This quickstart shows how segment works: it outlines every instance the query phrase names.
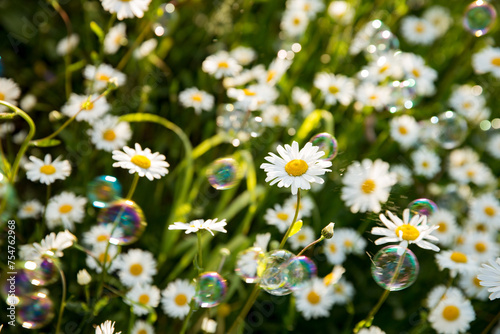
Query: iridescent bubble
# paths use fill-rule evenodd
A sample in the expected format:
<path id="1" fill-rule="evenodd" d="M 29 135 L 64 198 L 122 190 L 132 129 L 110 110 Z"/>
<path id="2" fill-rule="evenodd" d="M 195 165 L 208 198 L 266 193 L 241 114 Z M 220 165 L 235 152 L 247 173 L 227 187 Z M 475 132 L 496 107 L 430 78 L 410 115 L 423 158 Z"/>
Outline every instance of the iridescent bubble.
<path id="1" fill-rule="evenodd" d="M 413 201 L 409 203 L 408 207 L 410 211 L 410 217 L 414 215 L 424 215 L 428 217 L 430 216 L 438 210 L 438 205 L 437 207 L 436 203 L 431 200 L 425 198 L 421 198 Z"/>
<path id="2" fill-rule="evenodd" d="M 251 112 L 244 111 L 237 109 L 231 104 L 224 104 L 218 110 L 218 115 L 216 119 L 216 123 L 219 131 L 223 134 L 232 142 L 234 146 L 238 146 L 240 142 L 245 142 L 252 138 L 258 137 L 264 130 L 261 117 L 252 115 Z"/>
<path id="3" fill-rule="evenodd" d="M 293 291 L 299 290 L 306 285 L 308 281 L 317 276 L 317 268 L 315 264 L 312 260 L 305 256 L 292 257 L 294 258 L 289 260 L 286 266 L 287 282 L 287 287 Z"/>
<path id="4" fill-rule="evenodd" d="M 39 258 L 25 262 L 24 267 L 26 270 L 26 274 L 32 284 L 36 286 L 44 286 L 49 285 L 57 281 L 59 277 L 59 272 L 56 264 L 53 259 L 44 256 L 44 257 Z"/>
<path id="5" fill-rule="evenodd" d="M 463 24 L 464 28 L 476 36 L 479 37 L 487 33 L 495 23 L 496 15 L 496 10 L 490 3 L 479 0 L 470 4 L 466 9 L 463 19 Z"/>
<path id="6" fill-rule="evenodd" d="M 0 292 L 2 299 L 7 300 L 9 296 L 13 292 L 17 297 L 26 295 L 31 293 L 35 291 L 36 287 L 32 284 L 30 279 L 27 274 L 25 269 L 21 265 L 22 263 L 16 265 L 15 271 L 17 274 L 13 275 L 9 274 L 5 271 L 0 277 L 2 286 L 1 287 Z"/>
<path id="7" fill-rule="evenodd" d="M 240 252 L 237 257 L 235 270 L 236 274 L 242 278 L 246 283 L 254 283 L 259 279 L 258 274 L 259 269 L 259 265 L 265 262 L 265 255 L 260 247 L 252 247 Z"/>
<path id="8" fill-rule="evenodd" d="M 239 166 L 235 159 L 229 158 L 223 158 L 215 161 L 208 167 L 207 172 L 207 177 L 210 184 L 213 188 L 220 190 L 229 189 L 235 186 L 240 177 Z"/>
<path id="9" fill-rule="evenodd" d="M 268 293 L 279 296 L 290 294 L 292 291 L 287 285 L 288 277 L 286 267 L 289 260 L 295 255 L 287 250 L 275 250 L 267 253 L 263 264 L 259 265 L 263 269 L 259 270 L 260 282 L 260 286 Z"/>
<path id="10" fill-rule="evenodd" d="M 22 301 L 16 308 L 16 321 L 23 327 L 27 329 L 39 329 L 50 323 L 54 316 L 54 309 L 52 300 L 48 297 L 47 292 L 40 291 L 21 297 Z"/>
<path id="11" fill-rule="evenodd" d="M 177 23 L 178 19 L 178 15 L 174 4 L 170 3 L 164 3 L 159 6 L 156 12 L 157 18 L 154 24 L 152 24 L 152 28 L 156 36 L 169 35 L 174 28 Z"/>
<path id="12" fill-rule="evenodd" d="M 221 302 L 225 295 L 227 290 L 227 282 L 221 275 L 216 272 L 206 272 L 199 275 L 197 279 L 197 292 L 195 296 L 195 300 L 200 307 L 205 308 L 209 308 L 217 306 Z"/>
<path id="13" fill-rule="evenodd" d="M 147 226 L 142 209 L 133 201 L 123 199 L 111 203 L 99 213 L 97 220 L 99 224 L 109 224 L 113 225 L 116 224 L 116 229 L 118 232 L 119 237 L 114 237 L 110 238 L 110 243 L 118 245 L 127 245 L 132 243 L 139 239 Z"/>
<path id="14" fill-rule="evenodd" d="M 438 208 L 444 208 L 452 212 L 464 214 L 467 210 L 468 206 L 467 202 L 461 194 L 460 194 L 458 186 L 455 184 L 450 184 L 445 188 L 443 193 L 438 200 Z"/>
<path id="15" fill-rule="evenodd" d="M 368 44 L 364 51 L 366 56 L 371 59 L 376 59 L 390 52 L 395 53 L 399 48 L 399 42 L 398 38 L 394 35 L 386 25 L 379 20 L 375 20 L 370 22 L 365 26 L 366 32 L 366 37 L 368 37 Z"/>
<path id="16" fill-rule="evenodd" d="M 333 160 L 336 156 L 338 152 L 338 144 L 336 138 L 328 133 L 319 133 L 311 138 L 309 141 L 315 146 L 319 146 L 319 151 L 325 152 L 325 155 L 320 159 L 327 160 Z"/>
<path id="17" fill-rule="evenodd" d="M 397 245 L 390 245 L 379 250 L 372 259 L 371 270 L 372 276 L 377 284 L 386 290 L 395 291 L 405 289 L 415 282 L 419 271 L 419 264 L 417 258 L 411 250 L 407 249 L 405 253 L 403 253 L 405 249 Z M 398 253 L 398 249 L 401 254 L 400 256 Z"/>
<path id="18" fill-rule="evenodd" d="M 92 180 L 89 184 L 87 188 L 87 195 L 90 201 L 94 207 L 104 208 L 111 202 L 118 200 L 122 195 L 122 188 L 119 182 L 115 177 L 107 175 L 97 176 L 93 181 Z"/>
<path id="19" fill-rule="evenodd" d="M 391 101 L 387 105 L 388 110 L 392 113 L 406 109 L 411 109 L 416 104 L 415 100 L 417 96 L 416 89 L 416 82 L 412 79 L 401 81 L 395 81 L 390 84 L 391 92 Z"/>
<path id="20" fill-rule="evenodd" d="M 446 112 L 437 117 L 435 116 L 431 118 L 431 123 L 436 127 L 436 131 L 434 133 L 436 137 L 435 139 L 443 148 L 448 149 L 453 149 L 457 147 L 462 144 L 466 137 L 468 128 L 466 120 L 461 116 L 451 111 L 446 111 Z"/>

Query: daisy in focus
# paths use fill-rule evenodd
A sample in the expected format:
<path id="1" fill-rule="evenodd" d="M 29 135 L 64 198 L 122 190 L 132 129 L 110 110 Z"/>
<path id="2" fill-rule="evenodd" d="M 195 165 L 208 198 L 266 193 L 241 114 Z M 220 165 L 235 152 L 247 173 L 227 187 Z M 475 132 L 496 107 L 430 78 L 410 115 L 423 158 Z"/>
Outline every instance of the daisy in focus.
<path id="1" fill-rule="evenodd" d="M 470 300 L 456 296 L 446 298 L 439 302 L 435 308 L 430 312 L 428 320 L 433 328 L 439 333 L 450 334 L 461 333 L 468 330 L 471 322 L 475 320 L 476 316 Z"/>
<path id="2" fill-rule="evenodd" d="M 380 221 L 387 227 L 373 227 L 370 234 L 382 236 L 382 238 L 375 240 L 375 244 L 378 245 L 386 243 L 399 242 L 399 246 L 406 250 L 409 244 L 415 244 L 424 249 L 429 249 L 437 252 L 440 250 L 439 247 L 428 241 L 439 241 L 435 236 L 430 235 L 438 226 L 431 226 L 427 225 L 427 216 L 414 215 L 410 220 L 410 210 L 406 208 L 403 212 L 403 220 L 393 214 L 389 211 L 386 213 L 389 219 L 383 214 L 380 214 Z"/>
<path id="3" fill-rule="evenodd" d="M 307 190 L 311 188 L 311 183 L 324 183 L 324 181 L 320 176 L 332 170 L 326 169 L 332 165 L 331 161 L 319 160 L 324 155 L 324 151 L 319 151 L 319 147 L 313 145 L 308 142 L 299 152 L 299 147 L 298 143 L 294 141 L 291 146 L 287 144 L 284 147 L 279 145 L 277 150 L 281 157 L 271 152 L 270 155 L 264 158 L 270 163 L 264 163 L 260 166 L 267 174 L 266 182 L 271 181 L 270 185 L 277 184 L 278 187 L 291 187 L 292 194 L 296 195 L 299 189 Z"/>
<path id="4" fill-rule="evenodd" d="M 25 164 L 24 167 L 27 172 L 27 178 L 34 182 L 39 181 L 40 183 L 48 185 L 54 183 L 56 179 L 63 180 L 70 175 L 71 171 L 71 166 L 68 160 L 61 160 L 61 155 L 53 161 L 51 155 L 47 154 L 44 158 L 44 160 L 40 160 L 34 156 L 30 156 L 29 159 L 31 162 Z"/>
<path id="5" fill-rule="evenodd" d="M 133 18 L 135 17 L 142 18 L 149 7 L 151 0 L 129 0 L 125 1 L 119 0 L 101 0 L 101 4 L 105 10 L 111 13 L 116 13 L 118 20 L 122 20 L 126 18 Z"/>
<path id="6" fill-rule="evenodd" d="M 143 306 L 147 306 L 153 309 L 157 307 L 160 301 L 160 290 L 156 286 L 144 285 L 135 285 L 126 295 L 125 303 L 132 306 L 133 313 L 139 316 L 145 315 L 149 313 L 149 309 Z"/>
<path id="7" fill-rule="evenodd" d="M 121 334 L 121 332 L 114 332 L 115 328 L 114 329 L 115 322 L 110 322 L 112 321 L 108 320 L 96 327 L 96 334 Z"/>
<path id="8" fill-rule="evenodd" d="M 342 181 L 344 185 L 342 191 L 341 198 L 353 213 L 370 211 L 378 213 L 381 209 L 381 203 L 385 203 L 388 200 L 391 187 L 396 183 L 396 178 L 394 174 L 389 172 L 389 164 L 381 160 L 372 161 L 367 158 L 360 163 L 356 161 L 348 167 L 346 172 L 343 177 Z"/>
<path id="9" fill-rule="evenodd" d="M 167 287 L 162 293 L 162 297 L 161 301 L 163 310 L 167 315 L 173 318 L 184 319 L 189 312 L 190 308 L 189 304 L 191 300 L 194 297 L 196 290 L 195 288 L 189 281 L 185 280 L 178 279 L 169 283 Z"/>
<path id="10" fill-rule="evenodd" d="M 455 277 L 459 273 L 471 273 L 477 271 L 477 264 L 471 257 L 464 253 L 458 251 L 450 250 L 446 250 L 436 254 L 436 261 L 440 270 L 449 269 L 450 271 L 450 276 Z"/>
<path id="11" fill-rule="evenodd" d="M 135 143 L 135 150 L 127 146 L 122 147 L 124 152 L 114 149 L 112 158 L 117 161 L 111 166 L 128 169 L 130 174 L 138 173 L 140 177 L 146 176 L 151 181 L 155 179 L 159 179 L 170 171 L 165 167 L 171 166 L 165 161 L 166 157 L 158 152 L 154 153 L 153 154 L 149 148 L 142 149 L 139 143 Z"/>
<path id="12" fill-rule="evenodd" d="M 295 292 L 296 304 L 296 308 L 303 315 L 306 320 L 319 318 L 320 317 L 328 317 L 330 313 L 330 310 L 334 303 L 333 289 L 326 286 L 321 278 L 313 278 L 305 287 Z"/>
<path id="13" fill-rule="evenodd" d="M 45 215 L 47 222 L 47 226 L 51 229 L 61 225 L 66 229 L 73 231 L 75 227 L 74 223 L 81 223 L 85 215 L 85 206 L 88 200 L 84 197 L 76 196 L 74 193 L 65 191 L 60 194 L 51 198 L 48 202 Z"/>
<path id="14" fill-rule="evenodd" d="M 72 117 L 76 115 L 76 121 L 85 121 L 92 124 L 95 121 L 101 117 L 110 110 L 110 106 L 107 102 L 105 97 L 103 96 L 99 98 L 99 94 L 93 94 L 89 96 L 85 95 L 79 95 L 72 93 L 69 99 L 65 105 L 61 108 L 61 112 L 67 116 Z"/>
<path id="15" fill-rule="evenodd" d="M 500 257 L 497 257 L 496 260 L 489 260 L 487 264 L 482 264 L 479 270 L 479 274 L 477 276 L 480 282 L 480 285 L 483 286 L 488 287 L 488 292 L 491 292 L 489 299 L 492 300 L 500 298 Z"/>
<path id="16" fill-rule="evenodd" d="M 87 132 L 93 144 L 99 149 L 109 152 L 111 152 L 125 146 L 132 136 L 131 128 L 128 122 L 119 121 L 119 117 L 111 115 L 107 115 L 92 124 L 92 128 Z"/>
<path id="17" fill-rule="evenodd" d="M 179 96 L 179 100 L 182 106 L 186 108 L 192 107 L 198 115 L 203 111 L 209 111 L 213 108 L 214 102 L 214 97 L 206 92 L 199 89 L 195 87 L 191 87 L 180 92 Z"/>
<path id="18" fill-rule="evenodd" d="M 137 284 L 151 284 L 153 277 L 157 272 L 156 265 L 156 261 L 150 252 L 139 249 L 131 249 L 125 254 L 121 254 L 115 262 L 116 267 L 119 268 L 118 276 L 123 284 L 128 287 L 132 287 Z"/>

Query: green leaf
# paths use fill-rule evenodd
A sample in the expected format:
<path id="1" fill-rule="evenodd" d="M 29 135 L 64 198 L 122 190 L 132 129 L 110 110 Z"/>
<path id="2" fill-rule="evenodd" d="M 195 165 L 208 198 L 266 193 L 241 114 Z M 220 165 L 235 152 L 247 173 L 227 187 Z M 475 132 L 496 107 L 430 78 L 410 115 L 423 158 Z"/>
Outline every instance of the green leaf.
<path id="1" fill-rule="evenodd" d="M 289 234 L 289 238 L 294 235 L 300 231 L 303 225 L 303 221 L 301 220 L 299 220 L 295 222 Z"/>
<path id="2" fill-rule="evenodd" d="M 109 298 L 105 296 L 106 297 L 101 298 L 96 304 L 94 310 L 94 315 L 97 316 L 102 308 L 104 308 L 109 302 Z"/>
<path id="3" fill-rule="evenodd" d="M 104 38 L 105 35 L 101 27 L 94 21 L 93 20 L 90 24 L 90 26 L 91 30 L 95 33 L 101 42 L 105 39 Z"/>
<path id="4" fill-rule="evenodd" d="M 46 139 L 44 140 L 39 140 L 31 141 L 30 144 L 31 146 L 42 147 L 51 147 L 59 145 L 61 142 L 60 140 L 56 139 Z"/>

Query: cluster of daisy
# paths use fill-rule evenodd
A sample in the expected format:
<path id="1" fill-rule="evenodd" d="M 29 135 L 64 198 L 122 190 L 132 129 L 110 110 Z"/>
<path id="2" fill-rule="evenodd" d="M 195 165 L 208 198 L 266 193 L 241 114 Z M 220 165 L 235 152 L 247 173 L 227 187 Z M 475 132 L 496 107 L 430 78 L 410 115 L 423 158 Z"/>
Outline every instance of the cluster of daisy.
<path id="1" fill-rule="evenodd" d="M 448 9 L 440 6 L 432 6 L 425 11 L 421 17 L 417 17 L 412 15 L 406 16 L 401 20 L 401 32 L 404 37 L 409 43 L 414 44 L 430 45 L 437 39 L 443 36 L 447 31 L 453 22 Z"/>
<path id="2" fill-rule="evenodd" d="M 302 36 L 308 27 L 310 21 L 315 19 L 318 14 L 324 10 L 325 6 L 322 0 L 286 0 L 286 9 L 282 16 L 281 24 L 280 26 L 285 35 L 294 38 Z"/>

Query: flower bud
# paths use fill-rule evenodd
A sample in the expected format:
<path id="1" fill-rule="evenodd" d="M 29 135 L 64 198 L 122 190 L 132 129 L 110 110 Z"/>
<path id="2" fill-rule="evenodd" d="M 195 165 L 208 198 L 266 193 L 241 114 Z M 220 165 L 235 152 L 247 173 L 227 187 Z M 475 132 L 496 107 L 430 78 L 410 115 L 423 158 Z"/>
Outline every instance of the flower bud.
<path id="1" fill-rule="evenodd" d="M 92 279 L 90 275 L 86 270 L 87 269 L 81 269 L 77 274 L 77 280 L 78 284 L 83 286 L 88 284 L 90 283 Z"/>
<path id="2" fill-rule="evenodd" d="M 325 239 L 330 239 L 333 237 L 334 233 L 334 227 L 335 223 L 332 223 L 331 221 L 331 223 L 322 229 L 321 234 Z"/>

